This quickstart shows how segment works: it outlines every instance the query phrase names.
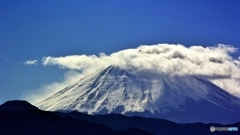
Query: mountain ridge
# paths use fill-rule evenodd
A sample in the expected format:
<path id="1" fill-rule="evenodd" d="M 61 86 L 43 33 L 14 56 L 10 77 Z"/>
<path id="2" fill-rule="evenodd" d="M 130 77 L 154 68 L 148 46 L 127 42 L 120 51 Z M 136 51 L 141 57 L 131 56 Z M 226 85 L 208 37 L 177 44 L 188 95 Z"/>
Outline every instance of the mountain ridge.
<path id="1" fill-rule="evenodd" d="M 7 101 L 1 105 L 0 106 L 0 111 L 39 111 L 40 109 L 34 106 L 28 102 L 23 100 L 11 100 Z"/>
<path id="2" fill-rule="evenodd" d="M 200 135 L 215 134 L 209 131 L 211 126 L 218 127 L 238 127 L 240 126 L 240 122 L 235 123 L 231 124 L 205 123 L 200 122 L 196 123 L 186 123 L 182 124 L 163 119 L 151 118 L 146 118 L 138 116 L 129 117 L 121 114 L 116 114 L 94 115 L 90 115 L 81 113 L 76 111 L 73 111 L 68 113 L 57 112 L 53 112 L 56 114 L 63 117 L 69 117 L 77 119 L 84 120 L 90 122 L 102 124 L 106 125 L 113 130 L 123 130 L 131 128 L 137 128 L 146 131 L 155 135 L 164 134 L 174 134 L 172 135 L 179 134 L 191 135 L 193 134 Z M 239 130 L 238 132 L 219 132 L 216 134 L 220 134 L 222 133 L 223 135 L 230 134 L 239 134 Z"/>
<path id="3" fill-rule="evenodd" d="M 114 135 L 129 135 L 133 134 L 146 135 L 150 135 L 152 134 L 140 129 L 134 128 L 130 128 L 122 130 L 112 130 L 105 125 L 98 123 L 89 122 L 84 120 L 76 119 L 69 117 L 63 117 L 58 115 L 53 112 L 43 111 L 39 109 L 27 109 L 30 108 L 37 108 L 26 101 L 19 101 L 15 100 L 13 101 L 8 101 L 0 106 L 1 109 L 4 105 L 4 108 L 12 108 L 20 106 L 27 104 L 28 108 L 24 110 L 23 109 L 19 110 L 0 110 L 0 131 L 1 135 L 17 134 L 32 135 L 32 134 L 37 135 L 48 135 L 52 134 L 65 135 L 80 135 L 78 134 L 85 135 L 107 135 L 105 134 Z"/>
<path id="4" fill-rule="evenodd" d="M 84 135 L 107 135 L 147 135 L 156 134 L 154 135 L 165 134 L 172 135 L 179 134 L 190 135 L 194 134 L 198 135 L 207 134 L 222 134 L 226 135 L 239 134 L 239 131 L 231 132 L 218 132 L 216 131 L 213 133 L 209 130 L 211 126 L 218 127 L 240 127 L 240 122 L 232 124 L 225 125 L 213 123 L 206 124 L 202 123 L 184 124 L 180 124 L 166 120 L 162 119 L 150 118 L 145 118 L 136 116 L 132 117 L 128 117 L 121 114 L 94 115 L 90 115 L 81 113 L 74 111 L 69 113 L 55 112 L 51 112 L 39 110 L 33 110 L 17 111 L 14 110 L 10 111 L 0 111 L 0 131 L 1 135 L 18 134 L 33 135 L 31 134 L 40 135 L 44 134 L 46 135 L 51 134 L 68 135 L 66 134 L 77 135 L 79 134 Z M 10 103 L 13 102 L 16 107 L 20 104 L 26 104 L 27 101 L 9 101 Z M 12 105 L 8 103 L 3 106 L 9 105 L 13 107 Z"/>

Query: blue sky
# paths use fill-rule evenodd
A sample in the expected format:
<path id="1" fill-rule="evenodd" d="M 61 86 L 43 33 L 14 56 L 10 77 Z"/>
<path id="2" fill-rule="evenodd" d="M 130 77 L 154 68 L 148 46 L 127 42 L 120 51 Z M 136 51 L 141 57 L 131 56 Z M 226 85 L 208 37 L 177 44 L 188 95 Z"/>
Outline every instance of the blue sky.
<path id="1" fill-rule="evenodd" d="M 36 59 L 39 61 L 45 56 L 54 56 L 56 57 L 70 55 L 85 54 L 90 55 L 102 52 L 109 54 L 125 49 L 138 47 L 139 45 L 146 44 L 150 45 L 160 43 L 184 44 L 186 46 L 197 45 L 208 46 L 212 46 L 219 43 L 228 44 L 240 49 L 240 41 L 239 37 L 240 33 L 240 2 L 237 0 L 226 1 L 228 0 L 188 0 L 182 1 L 176 0 L 166 1 L 154 0 L 150 1 L 142 0 L 123 0 L 119 1 L 115 0 L 104 0 L 100 1 L 96 0 L 89 1 L 85 0 L 74 0 L 70 1 L 62 0 L 19 0 L 0 0 L 0 103 L 4 102 L 11 99 L 21 99 L 24 92 L 58 80 L 61 80 L 66 69 L 60 69 L 54 66 L 43 66 L 40 62 L 36 65 L 30 66 L 23 64 L 25 61 Z M 233 55 L 238 58 L 239 53 Z"/>

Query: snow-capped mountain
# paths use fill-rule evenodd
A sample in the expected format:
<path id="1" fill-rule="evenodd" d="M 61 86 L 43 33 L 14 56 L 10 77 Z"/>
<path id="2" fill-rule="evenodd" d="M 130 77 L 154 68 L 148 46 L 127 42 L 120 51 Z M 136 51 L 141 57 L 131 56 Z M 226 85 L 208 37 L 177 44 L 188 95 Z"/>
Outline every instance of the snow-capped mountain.
<path id="1" fill-rule="evenodd" d="M 240 99 L 232 95 L 205 79 L 194 76 L 169 76 L 161 74 L 149 74 L 145 75 L 140 73 L 134 73 L 130 71 L 122 69 L 116 66 L 110 66 L 102 70 L 97 71 L 81 79 L 77 82 L 61 90 L 45 100 L 37 104 L 40 109 L 54 111 L 69 111 L 76 110 L 80 112 L 84 112 L 90 114 L 98 114 L 119 113 L 131 116 L 137 116 L 158 118 L 162 118 L 176 122 L 184 123 L 191 122 L 204 122 L 229 123 L 240 122 Z"/>

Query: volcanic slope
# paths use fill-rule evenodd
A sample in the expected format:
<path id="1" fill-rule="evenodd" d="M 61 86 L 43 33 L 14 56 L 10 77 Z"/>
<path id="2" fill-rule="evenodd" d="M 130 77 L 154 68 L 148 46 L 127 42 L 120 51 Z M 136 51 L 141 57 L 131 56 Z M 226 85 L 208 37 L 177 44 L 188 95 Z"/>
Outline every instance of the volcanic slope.
<path id="1" fill-rule="evenodd" d="M 173 76 L 161 74 L 153 74 L 142 72 L 141 71 L 136 73 L 111 65 L 104 69 L 95 72 L 81 79 L 75 83 L 63 89 L 36 105 L 41 109 L 53 111 L 72 111 L 74 110 L 90 114 L 97 114 L 120 113 L 129 116 L 137 116 L 157 118 L 161 118 L 180 123 L 198 122 L 213 123 L 222 123 L 224 124 L 238 122 L 240 121 L 240 99 L 230 94 L 209 81 L 201 77 L 193 76 Z"/>

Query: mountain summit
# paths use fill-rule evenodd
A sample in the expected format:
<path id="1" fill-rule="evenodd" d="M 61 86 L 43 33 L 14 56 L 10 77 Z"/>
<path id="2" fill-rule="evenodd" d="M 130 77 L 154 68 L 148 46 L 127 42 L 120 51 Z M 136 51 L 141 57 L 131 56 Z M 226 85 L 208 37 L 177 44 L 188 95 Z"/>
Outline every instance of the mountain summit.
<path id="1" fill-rule="evenodd" d="M 55 111 L 69 111 L 76 110 L 80 112 L 84 112 L 90 114 L 98 114 L 119 113 L 131 116 L 137 116 L 157 118 L 161 118 L 181 123 L 198 122 L 203 122 L 208 123 L 212 122 L 221 123 L 232 123 L 240 121 L 240 99 L 230 94 L 209 81 L 205 79 L 194 76 L 171 76 L 160 74 L 150 74 L 142 72 L 136 73 L 114 66 L 110 66 L 102 70 L 97 71 L 81 79 L 77 82 L 61 90 L 50 97 L 39 103 L 36 105 L 41 109 Z"/>

